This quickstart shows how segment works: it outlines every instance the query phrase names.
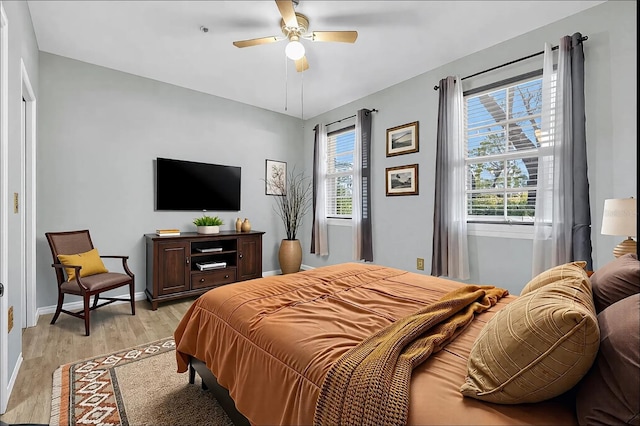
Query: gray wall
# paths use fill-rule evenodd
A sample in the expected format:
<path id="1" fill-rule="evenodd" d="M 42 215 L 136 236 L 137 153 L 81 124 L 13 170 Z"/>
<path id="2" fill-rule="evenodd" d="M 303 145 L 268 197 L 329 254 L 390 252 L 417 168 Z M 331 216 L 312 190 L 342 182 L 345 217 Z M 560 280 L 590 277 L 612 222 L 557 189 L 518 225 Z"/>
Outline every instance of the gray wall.
<path id="1" fill-rule="evenodd" d="M 610 1 L 580 13 L 423 74 L 394 86 L 308 120 L 305 129 L 305 155 L 307 167 L 311 170 L 313 147 L 313 128 L 316 123 L 328 123 L 352 115 L 360 108 L 375 108 L 380 111 L 373 116 L 372 166 L 374 171 L 372 185 L 372 216 L 374 232 L 374 262 L 417 272 L 415 266 L 417 257 L 425 257 L 425 274 L 430 272 L 432 250 L 434 177 L 438 93 L 432 89 L 442 78 L 451 75 L 465 76 L 542 50 L 545 41 L 557 45 L 561 36 L 580 32 L 589 37 L 584 46 L 586 61 L 585 80 L 589 175 L 591 191 L 592 230 L 594 264 L 596 268 L 613 259 L 611 249 L 624 238 L 599 235 L 604 199 L 636 196 L 637 157 L 637 127 L 636 116 L 637 104 L 636 1 Z M 469 239 L 471 282 L 500 285 L 517 294 L 531 277 L 532 240 L 510 239 L 471 235 Z M 384 168 L 413 163 L 419 163 L 419 196 L 385 197 Z M 387 158 L 385 154 L 385 129 L 419 120 L 420 152 Z M 329 229 L 330 256 L 323 258 L 305 252 L 304 263 L 315 266 L 351 261 L 351 234 L 348 228 L 334 226 Z M 463 81 L 465 90 L 542 67 L 542 55 L 534 59 L 475 78 Z M 309 248 L 310 223 L 307 220 L 302 247 Z"/>
<path id="2" fill-rule="evenodd" d="M 415 271 L 415 257 L 425 257 L 425 271 L 430 270 L 437 96 L 432 86 L 447 75 L 466 75 L 541 50 L 545 40 L 556 44 L 561 36 L 579 31 L 590 37 L 585 44 L 586 68 L 587 128 L 595 268 L 612 259 L 611 251 L 620 238 L 599 235 L 604 198 L 637 196 L 637 80 L 637 3 L 630 1 L 610 1 L 586 11 L 452 63 L 302 123 L 298 119 L 135 76 L 44 53 L 39 54 L 26 2 L 3 2 L 9 21 L 9 194 L 21 191 L 20 160 L 20 58 L 24 60 L 38 103 L 37 196 L 37 307 L 50 307 L 56 300 L 50 253 L 43 234 L 48 231 L 90 228 L 96 245 L 102 253 L 129 254 L 131 267 L 137 277 L 137 291 L 142 291 L 145 281 L 143 235 L 163 226 L 190 230 L 195 213 L 154 212 L 152 160 L 159 156 L 242 166 L 243 174 L 242 212 L 220 214 L 230 229 L 236 216 L 249 217 L 255 229 L 265 230 L 263 270 L 277 270 L 277 247 L 283 235 L 282 224 L 272 212 L 273 199 L 264 195 L 264 160 L 270 158 L 311 170 L 313 125 L 342 118 L 364 107 L 380 109 L 373 119 L 373 184 L 374 256 L 377 263 Z M 502 285 L 517 293 L 530 277 L 531 240 L 470 237 L 472 281 Z M 19 215 L 9 213 L 9 279 L 6 293 L 18 319 L 25 315 L 21 310 L 20 230 L 23 225 Z M 351 228 L 332 226 L 329 233 L 332 254 L 325 259 L 308 254 L 310 214 L 300 235 L 305 252 L 304 263 L 313 266 L 351 261 Z M 420 164 L 420 196 L 384 197 L 384 168 L 413 162 Z M 390 158 L 384 156 L 385 129 L 415 120 L 420 121 L 420 153 Z M 466 89 L 540 67 L 540 61 L 529 62 L 465 82 Z M 14 370 L 22 345 L 19 325 L 9 335 L 9 373 Z"/>
<path id="3" fill-rule="evenodd" d="M 95 246 L 103 254 L 126 254 L 130 256 L 129 264 L 136 277 L 136 292 L 145 289 L 145 254 L 143 234 L 152 233 L 158 228 L 178 228 L 184 231 L 196 231 L 192 221 L 200 212 L 154 212 L 153 159 L 163 157 L 237 166 L 242 167 L 242 196 L 240 212 L 210 212 L 224 219 L 223 229 L 233 229 L 236 217 L 248 217 L 254 230 L 265 230 L 263 264 L 264 271 L 278 270 L 277 249 L 283 230 L 272 213 L 273 197 L 265 196 L 264 181 L 265 158 L 286 161 L 291 165 L 301 162 L 302 121 L 298 119 L 198 92 L 50 54 L 40 53 L 40 79 L 37 195 L 37 307 L 46 307 L 56 304 L 56 286 L 45 232 L 88 228 Z"/>
<path id="4" fill-rule="evenodd" d="M 24 63 L 31 85 L 37 99 L 39 94 L 38 75 L 38 48 L 31 21 L 30 15 L 26 2 L 3 2 L 7 16 L 9 32 L 8 37 L 8 161 L 8 189 L 9 199 L 1 201 L 2 207 L 8 209 L 8 281 L 6 285 L 8 305 L 14 307 L 14 327 L 8 336 L 8 371 L 9 377 L 13 373 L 21 351 L 22 342 L 21 335 L 21 327 L 22 319 L 26 315 L 22 308 L 21 296 L 24 270 L 21 266 L 21 253 L 25 253 L 20 234 L 24 225 L 22 215 L 13 212 L 12 203 L 8 202 L 13 199 L 13 193 L 18 193 L 22 204 L 26 199 L 22 191 L 23 180 L 21 170 L 22 166 L 21 153 L 22 146 L 21 137 L 21 95 L 22 91 L 21 58 Z M 21 211 L 25 206 L 21 204 Z"/>

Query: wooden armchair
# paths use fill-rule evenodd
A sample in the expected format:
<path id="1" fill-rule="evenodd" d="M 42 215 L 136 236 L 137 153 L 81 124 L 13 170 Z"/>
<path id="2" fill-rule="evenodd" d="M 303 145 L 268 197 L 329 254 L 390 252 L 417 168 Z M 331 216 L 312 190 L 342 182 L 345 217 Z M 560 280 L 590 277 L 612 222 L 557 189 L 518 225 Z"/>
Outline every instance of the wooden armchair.
<path id="1" fill-rule="evenodd" d="M 129 269 L 127 263 L 128 256 L 99 256 L 99 258 L 121 258 L 123 267 L 126 274 L 120 273 L 108 272 L 96 254 L 96 258 L 102 267 L 101 273 L 92 273 L 86 264 L 83 272 L 83 266 L 61 261 L 60 255 L 69 255 L 86 254 L 94 249 L 88 229 L 79 231 L 57 232 L 45 233 L 54 259 L 52 266 L 55 270 L 58 286 L 58 296 L 57 309 L 50 324 L 54 324 L 61 312 L 84 319 L 86 336 L 90 336 L 90 311 L 117 301 L 130 301 L 132 314 L 135 315 L 135 302 L 134 298 L 135 286 L 135 276 Z M 67 293 L 83 297 L 84 309 L 78 312 L 72 312 L 62 309 L 64 297 Z M 106 302 L 98 304 L 100 293 L 128 285 L 130 295 L 129 299 L 102 297 Z M 90 307 L 90 296 L 94 296 L 93 303 Z M 61 256 L 65 259 L 71 256 Z M 72 279 L 65 279 L 65 275 Z"/>

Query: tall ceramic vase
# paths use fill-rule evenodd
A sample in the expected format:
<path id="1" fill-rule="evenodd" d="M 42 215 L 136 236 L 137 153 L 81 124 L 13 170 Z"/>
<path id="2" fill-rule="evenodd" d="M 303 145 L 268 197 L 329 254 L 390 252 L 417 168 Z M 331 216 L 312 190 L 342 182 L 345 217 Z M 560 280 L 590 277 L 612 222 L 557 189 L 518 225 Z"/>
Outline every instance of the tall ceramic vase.
<path id="1" fill-rule="evenodd" d="M 302 260 L 302 251 L 300 241 L 296 239 L 292 240 L 283 239 L 280 246 L 279 253 L 279 261 L 282 273 L 287 274 L 299 272 Z"/>

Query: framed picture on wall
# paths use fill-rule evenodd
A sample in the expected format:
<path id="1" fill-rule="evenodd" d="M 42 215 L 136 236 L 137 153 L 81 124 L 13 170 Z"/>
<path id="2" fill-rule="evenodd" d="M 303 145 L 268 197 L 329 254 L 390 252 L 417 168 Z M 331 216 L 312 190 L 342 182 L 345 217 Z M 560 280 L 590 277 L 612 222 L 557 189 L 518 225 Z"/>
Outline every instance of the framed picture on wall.
<path id="1" fill-rule="evenodd" d="M 419 151 L 419 145 L 418 122 L 416 121 L 391 128 L 386 131 L 387 136 L 386 141 L 386 157 L 417 152 Z"/>
<path id="2" fill-rule="evenodd" d="M 278 161 L 266 159 L 265 176 L 265 187 L 266 195 L 286 195 L 287 162 Z"/>
<path id="3" fill-rule="evenodd" d="M 418 164 L 386 168 L 386 196 L 407 195 L 418 195 Z"/>

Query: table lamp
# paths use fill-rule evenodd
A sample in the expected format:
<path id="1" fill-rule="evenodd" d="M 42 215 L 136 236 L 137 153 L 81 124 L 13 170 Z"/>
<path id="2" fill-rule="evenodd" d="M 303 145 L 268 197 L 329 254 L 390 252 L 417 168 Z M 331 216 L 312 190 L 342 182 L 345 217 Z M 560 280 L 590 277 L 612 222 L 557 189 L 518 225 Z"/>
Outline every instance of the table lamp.
<path id="1" fill-rule="evenodd" d="M 609 199 L 605 200 L 601 234 L 608 235 L 627 236 L 628 238 L 616 246 L 612 252 L 616 258 L 628 253 L 635 253 L 637 250 L 637 242 L 631 237 L 637 237 L 637 200 L 632 197 L 621 199 Z"/>

